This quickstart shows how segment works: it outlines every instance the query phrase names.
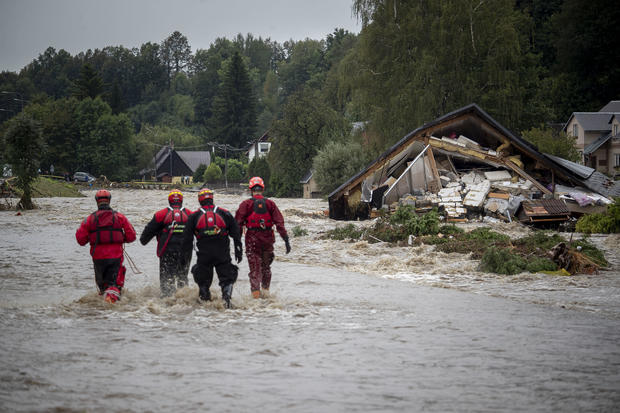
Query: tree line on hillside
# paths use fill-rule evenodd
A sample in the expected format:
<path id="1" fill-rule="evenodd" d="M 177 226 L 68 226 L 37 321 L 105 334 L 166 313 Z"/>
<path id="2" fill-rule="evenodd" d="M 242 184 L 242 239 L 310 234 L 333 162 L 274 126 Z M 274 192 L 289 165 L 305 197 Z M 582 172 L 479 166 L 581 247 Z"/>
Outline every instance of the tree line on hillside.
<path id="1" fill-rule="evenodd" d="M 159 43 L 148 42 L 132 50 L 118 45 L 74 55 L 50 47 L 20 71 L 0 73 L 0 131 L 3 137 L 22 114 L 35 123 L 45 146 L 37 161 L 43 170 L 53 164 L 57 171 L 84 170 L 118 180 L 130 179 L 147 166 L 161 146 L 173 142 L 176 148 L 207 149 L 208 141 L 243 148 L 267 131 L 273 144 L 266 164 L 271 195 L 294 196 L 301 194 L 300 178 L 313 167 L 323 192 L 327 194 L 356 171 L 411 130 L 450 111 L 475 102 L 505 126 L 555 154 L 569 158 L 573 157 L 571 138 L 556 135 L 548 125 L 565 122 L 572 111 L 596 111 L 620 92 L 619 9 L 606 0 L 497 0 L 492 2 L 465 0 L 353 0 L 352 8 L 363 24 L 359 35 L 339 28 L 321 40 L 308 39 L 281 43 L 251 35 L 215 39 L 208 49 L 192 51 L 188 39 L 178 30 Z M 6 143 L 0 156 L 9 161 L 10 152 Z M 236 151 L 239 162 L 246 163 L 243 151 Z M 363 122 L 364 129 L 352 128 L 353 122 Z M 255 169 L 245 166 L 241 168 L 247 175 Z"/>

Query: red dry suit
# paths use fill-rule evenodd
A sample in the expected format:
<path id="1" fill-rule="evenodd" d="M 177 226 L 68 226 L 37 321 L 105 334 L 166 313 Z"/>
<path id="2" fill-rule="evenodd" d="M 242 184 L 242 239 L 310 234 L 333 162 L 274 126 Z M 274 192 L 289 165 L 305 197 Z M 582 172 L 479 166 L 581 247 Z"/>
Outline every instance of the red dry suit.
<path id="1" fill-rule="evenodd" d="M 94 263 L 96 282 L 101 293 L 111 287 L 117 289 L 119 294 L 124 282 L 125 268 L 122 264 L 123 260 L 123 243 L 129 243 L 136 240 L 136 232 L 131 224 L 124 215 L 113 210 L 106 204 L 102 204 L 98 210 L 85 218 L 76 232 L 76 241 L 83 246 L 90 242 L 90 253 Z"/>
<path id="2" fill-rule="evenodd" d="M 246 227 L 245 243 L 246 253 L 250 270 L 249 278 L 252 291 L 259 291 L 261 287 L 265 289 L 270 289 L 271 271 L 270 266 L 274 258 L 273 247 L 275 242 L 274 227 L 283 239 L 288 240 L 288 235 L 284 225 L 284 219 L 275 202 L 260 195 L 255 195 L 251 198 L 243 201 L 239 206 L 235 215 L 235 219 L 240 227 Z"/>

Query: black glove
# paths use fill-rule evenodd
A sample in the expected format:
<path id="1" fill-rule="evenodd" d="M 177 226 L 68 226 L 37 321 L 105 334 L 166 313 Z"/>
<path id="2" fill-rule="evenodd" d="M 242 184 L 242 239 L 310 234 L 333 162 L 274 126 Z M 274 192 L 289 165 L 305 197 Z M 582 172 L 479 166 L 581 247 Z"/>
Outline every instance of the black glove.
<path id="1" fill-rule="evenodd" d="M 242 245 L 240 244 L 235 244 L 235 258 L 237 263 L 240 263 L 242 260 Z"/>
<path id="2" fill-rule="evenodd" d="M 285 243 L 286 250 L 286 254 L 289 254 L 291 250 L 291 247 L 289 241 L 289 237 L 287 236 L 283 238 Z"/>

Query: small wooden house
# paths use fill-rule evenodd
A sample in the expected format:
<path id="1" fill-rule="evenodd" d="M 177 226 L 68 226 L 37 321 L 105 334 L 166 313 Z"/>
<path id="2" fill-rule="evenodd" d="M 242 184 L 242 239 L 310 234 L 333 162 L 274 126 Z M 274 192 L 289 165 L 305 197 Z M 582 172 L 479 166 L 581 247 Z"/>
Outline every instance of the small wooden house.
<path id="1" fill-rule="evenodd" d="M 318 186 L 314 177 L 314 174 L 312 170 L 309 170 L 300 181 L 303 186 L 303 198 L 307 199 L 314 198 L 321 198 L 321 193 L 319 190 Z"/>

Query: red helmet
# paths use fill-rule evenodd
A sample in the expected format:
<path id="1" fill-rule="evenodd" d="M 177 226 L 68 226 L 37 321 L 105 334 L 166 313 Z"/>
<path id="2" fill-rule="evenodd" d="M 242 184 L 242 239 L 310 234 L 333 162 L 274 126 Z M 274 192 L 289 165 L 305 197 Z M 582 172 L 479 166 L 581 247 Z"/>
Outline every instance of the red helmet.
<path id="1" fill-rule="evenodd" d="M 181 192 L 177 190 L 173 190 L 169 193 L 168 198 L 169 203 L 171 206 L 176 205 L 182 205 L 183 201 L 183 196 Z"/>
<path id="2" fill-rule="evenodd" d="M 249 182 L 249 189 L 253 189 L 255 186 L 259 186 L 264 189 L 265 187 L 264 182 L 262 178 L 257 176 L 258 177 L 252 177 Z"/>
<path id="3" fill-rule="evenodd" d="M 97 204 L 109 204 L 111 199 L 111 195 L 109 191 L 104 189 L 103 189 L 96 191 L 95 197 Z"/>
<path id="4" fill-rule="evenodd" d="M 213 195 L 213 191 L 207 188 L 203 188 L 198 194 L 198 200 L 201 205 L 208 199 L 213 199 L 214 193 Z"/>

